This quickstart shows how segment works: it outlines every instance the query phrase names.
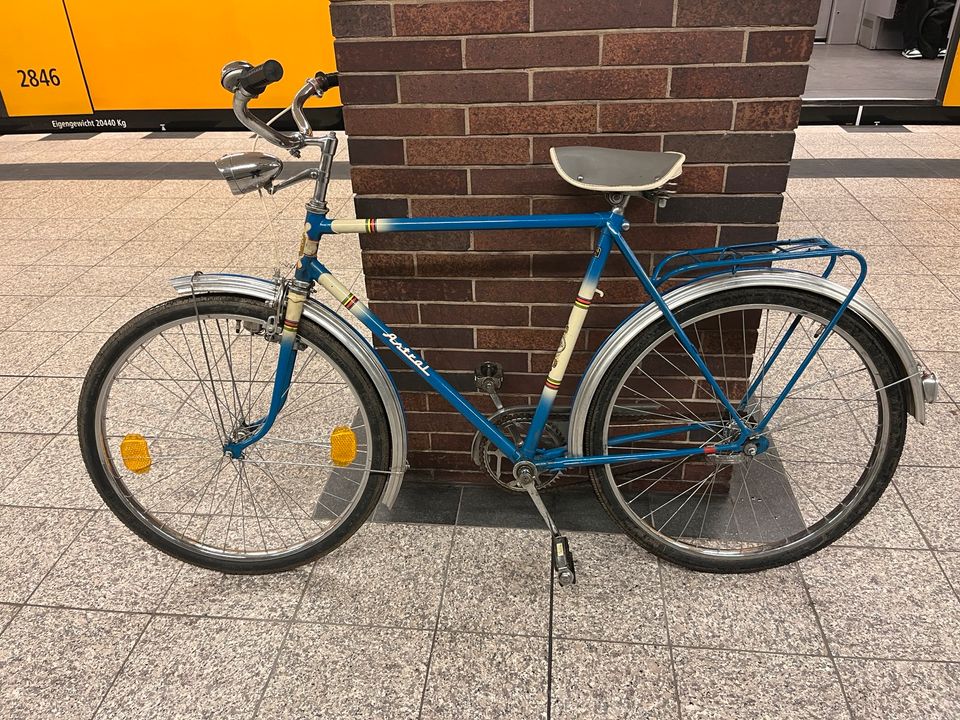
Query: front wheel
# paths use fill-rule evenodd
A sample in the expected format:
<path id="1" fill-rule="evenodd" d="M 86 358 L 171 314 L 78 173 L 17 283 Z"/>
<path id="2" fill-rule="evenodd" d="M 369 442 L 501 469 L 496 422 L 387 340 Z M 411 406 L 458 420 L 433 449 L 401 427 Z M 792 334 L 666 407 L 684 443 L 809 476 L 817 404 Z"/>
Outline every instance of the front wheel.
<path id="1" fill-rule="evenodd" d="M 353 534 L 375 507 L 385 487 L 391 445 L 385 411 L 373 383 L 347 350 L 326 331 L 304 318 L 299 326 L 300 345 L 286 402 L 269 433 L 235 460 L 224 452 L 225 443 L 239 438 L 268 413 L 280 346 L 272 332 L 271 308 L 260 301 L 232 296 L 204 295 L 165 302 L 130 320 L 111 337 L 93 361 L 81 392 L 78 421 L 82 456 L 96 488 L 110 509 L 135 533 L 164 552 L 197 565 L 230 573 L 266 573 L 292 568 L 329 552 Z"/>
<path id="2" fill-rule="evenodd" d="M 875 329 L 850 312 L 846 312 L 750 449 L 757 454 L 677 456 L 659 460 L 607 464 L 592 469 L 593 484 L 602 504 L 632 539 L 664 559 L 694 569 L 713 572 L 748 572 L 789 563 L 830 544 L 852 528 L 876 503 L 897 467 L 905 436 L 907 403 L 904 376 L 892 349 Z M 732 414 L 708 384 L 664 318 L 640 333 L 618 356 L 599 385 L 586 421 L 585 449 L 588 456 L 708 447 L 734 442 L 740 433 Z M 798 369 L 840 305 L 807 291 L 759 287 L 721 292 L 690 303 L 676 312 L 677 320 L 738 414 L 755 429 Z"/>

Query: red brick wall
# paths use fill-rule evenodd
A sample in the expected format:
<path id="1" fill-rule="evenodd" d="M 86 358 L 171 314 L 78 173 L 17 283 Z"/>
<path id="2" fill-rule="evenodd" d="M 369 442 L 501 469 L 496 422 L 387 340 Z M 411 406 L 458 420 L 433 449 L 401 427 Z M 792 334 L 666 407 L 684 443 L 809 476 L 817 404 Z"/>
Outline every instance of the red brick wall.
<path id="1" fill-rule="evenodd" d="M 492 0 L 422 3 L 332 0 L 331 7 L 358 217 L 596 211 L 608 208 L 602 197 L 582 193 L 561 181 L 548 162 L 551 145 L 589 144 L 640 150 L 678 150 L 689 157 L 677 196 L 662 210 L 636 198 L 628 209 L 630 245 L 650 264 L 668 251 L 773 237 L 779 217 L 819 2 L 692 0 Z M 472 389 L 472 369 L 484 359 L 500 361 L 506 370 L 504 393 L 507 404 L 529 404 L 540 391 L 591 249 L 592 230 L 388 234 L 360 236 L 371 307 L 462 390 Z M 413 475 L 479 480 L 468 454 L 473 430 L 386 352 L 397 373 L 408 415 Z M 593 349 L 626 313 L 645 298 L 619 256 L 613 255 L 591 313 L 561 393 L 570 394 Z M 492 409 L 487 399 L 474 397 L 482 409 Z"/>

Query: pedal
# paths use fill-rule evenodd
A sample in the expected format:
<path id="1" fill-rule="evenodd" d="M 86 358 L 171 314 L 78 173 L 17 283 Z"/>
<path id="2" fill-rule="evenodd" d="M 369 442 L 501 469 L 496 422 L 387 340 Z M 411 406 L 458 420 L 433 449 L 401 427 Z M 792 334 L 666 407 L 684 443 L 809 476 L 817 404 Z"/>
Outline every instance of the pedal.
<path id="1" fill-rule="evenodd" d="M 566 537 L 562 535 L 555 535 L 552 540 L 552 557 L 554 570 L 556 571 L 559 583 L 561 586 L 565 587 L 576 583 L 576 576 L 573 556 L 570 550 L 569 543 Z"/>
<path id="2" fill-rule="evenodd" d="M 503 408 L 503 404 L 498 395 L 498 391 L 502 385 L 503 377 L 503 371 L 502 366 L 498 363 L 490 361 L 484 361 L 475 371 L 475 385 L 478 391 L 483 392 L 488 394 L 498 411 Z"/>

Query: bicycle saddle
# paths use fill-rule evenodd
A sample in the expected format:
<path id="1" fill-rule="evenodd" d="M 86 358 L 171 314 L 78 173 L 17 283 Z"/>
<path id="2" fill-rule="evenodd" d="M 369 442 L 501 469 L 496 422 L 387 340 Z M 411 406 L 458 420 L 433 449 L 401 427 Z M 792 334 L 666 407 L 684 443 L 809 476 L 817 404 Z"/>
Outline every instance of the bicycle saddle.
<path id="1" fill-rule="evenodd" d="M 675 152 L 646 152 L 597 147 L 574 146 L 570 147 L 551 148 L 550 157 L 557 171 L 564 180 L 575 187 L 601 192 L 638 193 L 660 187 L 681 174 L 685 155 Z"/>

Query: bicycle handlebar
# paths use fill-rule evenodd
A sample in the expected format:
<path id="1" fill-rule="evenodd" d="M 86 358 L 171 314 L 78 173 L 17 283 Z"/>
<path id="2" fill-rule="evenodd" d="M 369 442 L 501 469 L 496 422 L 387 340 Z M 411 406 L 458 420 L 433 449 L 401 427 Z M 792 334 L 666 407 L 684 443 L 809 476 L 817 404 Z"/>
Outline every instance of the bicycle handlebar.
<path id="1" fill-rule="evenodd" d="M 278 61 L 270 59 L 255 67 L 242 71 L 238 79 L 238 85 L 249 95 L 255 97 L 261 95 L 268 85 L 278 81 L 283 78 L 283 67 Z"/>
<path id="2" fill-rule="evenodd" d="M 221 85 L 234 95 L 233 110 L 238 120 L 246 127 L 264 139 L 297 155 L 300 149 L 311 142 L 313 131 L 303 109 L 306 102 L 312 97 L 322 97 L 325 91 L 340 84 L 338 74 L 318 72 L 313 78 L 308 79 L 295 96 L 290 107 L 291 113 L 298 128 L 298 132 L 288 133 L 275 130 L 255 116 L 248 109 L 249 102 L 260 95 L 270 84 L 283 78 L 283 66 L 275 60 L 268 60 L 255 68 L 248 63 L 239 61 L 228 63 L 221 72 Z"/>

